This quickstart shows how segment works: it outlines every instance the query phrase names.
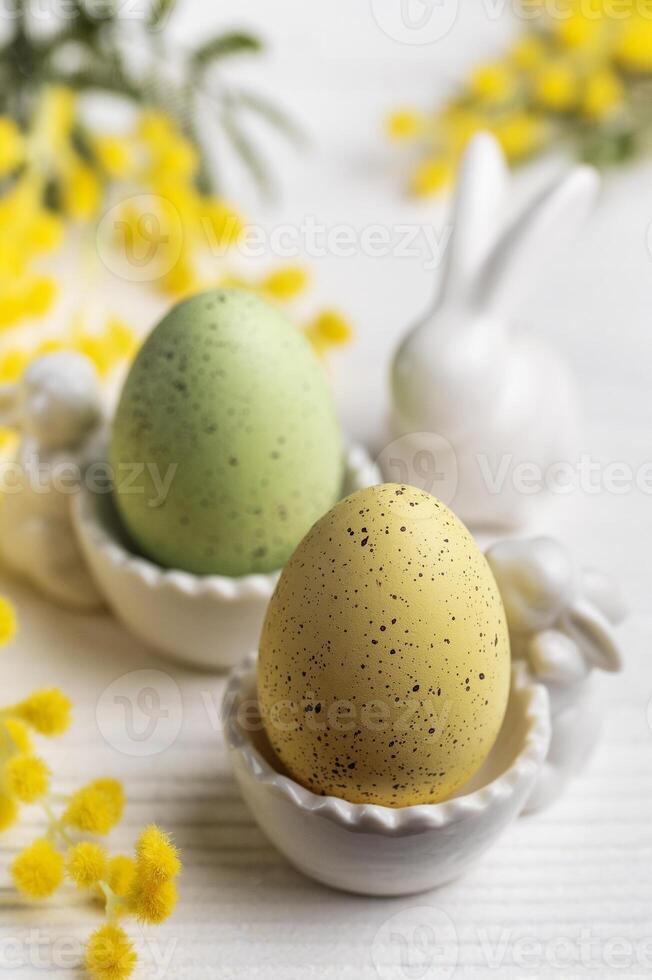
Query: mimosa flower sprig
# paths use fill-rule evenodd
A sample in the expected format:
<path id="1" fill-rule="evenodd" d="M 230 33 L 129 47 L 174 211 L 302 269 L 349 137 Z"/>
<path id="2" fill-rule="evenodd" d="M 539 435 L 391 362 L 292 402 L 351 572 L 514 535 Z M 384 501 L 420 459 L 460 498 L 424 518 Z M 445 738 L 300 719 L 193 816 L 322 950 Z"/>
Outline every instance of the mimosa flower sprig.
<path id="1" fill-rule="evenodd" d="M 175 299 L 234 279 L 224 265 L 245 230 L 245 220 L 219 191 L 214 161 L 208 159 L 206 127 L 199 124 L 199 103 L 208 100 L 212 125 L 220 125 L 256 179 L 265 183 L 267 172 L 241 125 L 240 114 L 255 112 L 286 133 L 292 125 L 267 99 L 226 86 L 216 71 L 225 58 L 241 53 L 254 53 L 262 47 L 256 37 L 243 33 L 221 34 L 174 58 L 166 48 L 165 21 L 177 5 L 173 2 L 152 2 L 149 16 L 136 20 L 124 16 L 116 0 L 90 6 L 76 0 L 58 29 L 45 38 L 29 26 L 38 2 L 14 0 L 13 35 L 0 54 L 0 333 L 26 320 L 43 319 L 53 310 L 60 284 L 46 271 L 42 260 L 71 242 L 76 246 L 87 291 L 92 297 L 91 310 L 80 308 L 71 326 L 55 335 L 26 344 L 2 343 L 0 383 L 16 381 L 32 357 L 52 349 L 76 349 L 90 356 L 103 376 L 132 354 L 138 344 L 135 330 L 109 310 L 99 324 L 93 279 L 110 268 L 115 272 L 121 258 L 126 279 L 137 269 L 136 280 Z M 293 266 L 276 270 L 259 280 L 238 276 L 238 283 L 259 290 L 285 305 L 306 289 L 306 271 Z M 337 311 L 326 311 L 309 321 L 306 332 L 321 353 L 348 340 L 352 331 Z M 119 131 L 98 130 L 91 100 L 99 92 L 122 99 L 124 124 Z M 110 215 L 111 238 L 97 237 L 105 215 Z"/>
<path id="2" fill-rule="evenodd" d="M 652 10 L 637 2 L 623 3 L 618 0 L 560 0 L 552 7 L 543 0 L 519 0 L 529 27 L 500 59 L 477 66 L 454 95 L 432 113 L 404 107 L 388 118 L 388 134 L 394 139 L 413 143 L 419 159 L 410 177 L 410 189 L 419 196 L 438 192 L 449 184 L 466 145 L 476 132 L 487 129 L 496 136 L 509 160 L 516 164 L 556 146 L 570 146 L 580 158 L 597 165 L 616 164 L 652 146 Z"/>
<path id="3" fill-rule="evenodd" d="M 65 733 L 70 723 L 71 703 L 58 689 L 37 691 L 19 703 L 0 709 L 0 832 L 17 822 L 22 805 L 40 806 L 46 823 L 46 831 L 15 858 L 11 871 L 16 890 L 29 899 L 41 900 L 51 896 L 68 880 L 104 905 L 106 922 L 90 936 L 85 955 L 86 971 L 97 980 L 126 980 L 135 970 L 137 957 L 134 946 L 119 921 L 131 914 L 142 924 L 160 924 L 173 912 L 177 901 L 176 879 L 182 869 L 178 853 L 168 836 L 152 824 L 139 837 L 134 855 L 111 855 L 97 839 L 108 834 L 122 818 L 125 802 L 122 784 L 111 778 L 98 778 L 69 795 L 54 794 L 50 787 L 51 772 L 45 761 L 33 751 L 33 734 L 51 738 Z M 13 609 L 6 599 L 0 597 L 0 644 L 4 645 L 14 636 L 16 625 Z"/>

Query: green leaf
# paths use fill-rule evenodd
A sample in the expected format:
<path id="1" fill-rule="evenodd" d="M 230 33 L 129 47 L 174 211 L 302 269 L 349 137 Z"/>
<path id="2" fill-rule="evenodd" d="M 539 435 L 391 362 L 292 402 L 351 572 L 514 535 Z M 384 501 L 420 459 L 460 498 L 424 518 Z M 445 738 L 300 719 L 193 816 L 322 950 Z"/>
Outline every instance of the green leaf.
<path id="1" fill-rule="evenodd" d="M 230 110 L 225 108 L 220 115 L 220 121 L 224 132 L 234 150 L 254 180 L 261 192 L 267 196 L 271 195 L 272 187 L 269 176 L 262 160 L 250 138 L 244 131 L 236 117 Z"/>
<path id="2" fill-rule="evenodd" d="M 162 27 L 166 19 L 172 12 L 176 4 L 176 0 L 153 0 L 152 6 L 150 11 L 149 20 L 149 24 L 150 28 L 155 29 Z"/>
<path id="3" fill-rule="evenodd" d="M 262 48 L 262 42 L 257 38 L 248 34 L 237 32 L 224 34 L 212 39 L 198 47 L 191 56 L 191 65 L 196 70 L 203 70 L 222 58 L 247 52 L 252 53 L 259 52 Z"/>
<path id="4" fill-rule="evenodd" d="M 231 97 L 243 107 L 255 113 L 281 132 L 288 138 L 298 145 L 304 145 L 306 141 L 305 134 L 286 112 L 274 103 L 255 93 L 241 90 L 235 93 L 231 93 Z"/>

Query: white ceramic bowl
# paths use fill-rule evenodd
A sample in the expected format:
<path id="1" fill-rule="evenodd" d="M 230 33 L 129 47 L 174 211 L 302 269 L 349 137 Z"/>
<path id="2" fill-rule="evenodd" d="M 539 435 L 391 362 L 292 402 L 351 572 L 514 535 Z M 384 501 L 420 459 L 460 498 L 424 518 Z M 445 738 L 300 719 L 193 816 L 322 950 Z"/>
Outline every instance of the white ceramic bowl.
<path id="1" fill-rule="evenodd" d="M 506 716 L 498 740 L 482 769 L 455 797 L 443 803 L 394 808 L 349 803 L 338 798 L 317 796 L 284 774 L 257 719 L 255 660 L 253 655 L 232 673 L 223 701 L 223 725 L 234 771 L 245 800 L 264 833 L 298 869 L 321 883 L 350 892 L 376 896 L 398 896 L 420 892 L 440 885 L 458 876 L 475 861 L 522 811 L 547 754 L 550 738 L 550 718 L 547 691 L 533 681 L 522 664 L 513 666 L 511 691 Z"/>
<path id="2" fill-rule="evenodd" d="M 257 648 L 265 612 L 280 573 L 258 574 L 234 578 L 223 576 L 197 576 L 187 572 L 165 569 L 130 551 L 109 494 L 100 495 L 82 488 L 73 500 L 72 510 L 74 526 L 85 558 L 97 585 L 108 605 L 129 630 L 150 646 L 177 660 L 193 666 L 211 670 L 228 670 L 244 655 Z M 381 482 L 379 471 L 362 448 L 353 447 L 347 451 L 344 495 Z"/>

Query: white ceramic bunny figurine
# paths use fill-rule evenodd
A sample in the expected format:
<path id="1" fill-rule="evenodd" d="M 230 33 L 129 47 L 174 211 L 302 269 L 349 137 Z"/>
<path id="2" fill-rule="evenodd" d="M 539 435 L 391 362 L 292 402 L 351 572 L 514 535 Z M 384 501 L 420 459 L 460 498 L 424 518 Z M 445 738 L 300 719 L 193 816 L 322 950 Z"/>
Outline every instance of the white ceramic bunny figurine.
<path id="1" fill-rule="evenodd" d="M 14 428 L 22 435 L 16 458 L 4 467 L 3 491 L 0 495 L 0 554 L 8 567 L 21 574 L 57 602 L 73 608 L 88 609 L 99 607 L 102 602 L 89 574 L 77 542 L 70 516 L 71 501 L 87 462 L 92 461 L 94 444 L 102 425 L 103 415 L 99 383 L 92 363 L 82 355 L 62 352 L 45 355 L 30 364 L 19 384 L 0 387 L 0 419 L 4 425 Z"/>
<path id="2" fill-rule="evenodd" d="M 526 660 L 533 674 L 547 687 L 550 697 L 552 721 L 552 738 L 548 756 L 526 809 L 533 810 L 546 806 L 560 795 L 568 782 L 584 765 L 598 740 L 601 720 L 600 706 L 591 682 L 594 669 L 613 672 L 621 670 L 622 658 L 611 626 L 624 618 L 625 610 L 616 587 L 607 576 L 594 571 L 577 571 L 565 549 L 554 539 L 542 537 L 526 540 L 506 540 L 491 546 L 486 555 L 495 577 L 505 606 L 513 656 Z"/>
<path id="3" fill-rule="evenodd" d="M 582 165 L 537 197 L 509 226 L 500 228 L 510 184 L 503 154 L 494 137 L 481 133 L 470 144 L 461 167 L 446 265 L 436 306 L 414 327 L 398 349 L 392 366 L 393 433 L 398 439 L 404 472 L 410 473 L 414 459 L 432 444 L 427 434 L 443 437 L 445 449 L 437 449 L 437 470 L 458 490 L 447 502 L 466 523 L 478 527 L 515 527 L 526 521 L 538 494 L 518 492 L 518 463 L 534 463 L 543 475 L 551 463 L 573 459 L 577 413 L 573 384 L 563 363 L 551 349 L 520 333 L 514 321 L 518 306 L 547 262 L 587 217 L 599 187 L 596 171 Z"/>

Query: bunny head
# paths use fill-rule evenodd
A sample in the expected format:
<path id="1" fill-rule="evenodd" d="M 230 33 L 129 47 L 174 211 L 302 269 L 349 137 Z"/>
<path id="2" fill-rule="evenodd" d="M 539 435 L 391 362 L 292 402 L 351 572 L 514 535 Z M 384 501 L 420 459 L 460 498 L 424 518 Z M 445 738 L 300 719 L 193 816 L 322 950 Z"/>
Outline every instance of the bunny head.
<path id="1" fill-rule="evenodd" d="M 515 370 L 511 357 L 514 345 L 512 326 L 515 312 L 545 264 L 574 233 L 587 216 L 597 193 L 598 179 L 594 170 L 580 165 L 564 179 L 547 188 L 506 228 L 502 219 L 508 198 L 509 178 L 504 156 L 496 140 L 488 134 L 479 134 L 471 143 L 462 162 L 452 220 L 453 225 L 440 291 L 433 309 L 416 325 L 398 349 L 391 372 L 396 424 L 403 431 L 431 430 L 452 439 L 459 438 L 499 403 Z"/>
<path id="2" fill-rule="evenodd" d="M 585 575 L 576 570 L 566 550 L 553 538 L 541 537 L 529 540 L 506 540 L 493 545 L 487 552 L 486 557 L 495 577 L 503 602 L 515 655 L 527 657 L 536 675 L 544 680 L 564 685 L 584 679 L 594 668 L 614 673 L 622 668 L 622 658 L 607 610 L 599 606 L 591 594 L 584 591 Z M 608 580 L 605 576 L 602 580 L 602 593 L 610 592 Z M 598 594 L 593 572 L 593 595 Z"/>
<path id="3" fill-rule="evenodd" d="M 41 356 L 29 366 L 20 382 L 14 386 L 7 386 L 0 393 L 0 412 L 4 417 L 5 423 L 19 429 L 25 436 L 33 439 L 42 451 L 56 451 L 77 446 L 100 422 L 102 415 L 101 395 L 97 375 L 91 361 L 82 355 L 69 352 L 58 352 Z"/>
<path id="4" fill-rule="evenodd" d="M 562 613 L 575 599 L 577 592 L 575 569 L 567 552 L 557 541 L 547 536 L 532 539 L 500 541 L 487 550 L 486 557 L 495 578 L 504 604 L 510 632 L 516 634 L 527 634 L 552 628 Z"/>

